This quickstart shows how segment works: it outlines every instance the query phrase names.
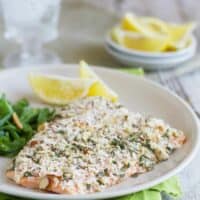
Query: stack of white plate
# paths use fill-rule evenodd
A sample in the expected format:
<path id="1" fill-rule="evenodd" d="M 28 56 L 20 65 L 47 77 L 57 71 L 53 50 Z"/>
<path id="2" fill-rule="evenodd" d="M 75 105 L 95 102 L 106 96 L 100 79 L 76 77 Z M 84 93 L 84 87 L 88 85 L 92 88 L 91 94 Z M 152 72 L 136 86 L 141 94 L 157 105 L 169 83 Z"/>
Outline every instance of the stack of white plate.
<path id="1" fill-rule="evenodd" d="M 145 69 L 152 70 L 165 69 L 174 67 L 181 66 L 180 64 L 188 60 L 193 57 L 196 51 L 197 42 L 194 36 L 192 36 L 191 44 L 187 47 L 183 49 L 177 51 L 171 52 L 160 52 L 156 53 L 146 52 L 139 51 L 126 48 L 118 44 L 112 40 L 110 34 L 107 34 L 105 42 L 105 47 L 109 54 L 115 58 L 121 63 L 127 66 L 132 67 L 141 67 Z"/>

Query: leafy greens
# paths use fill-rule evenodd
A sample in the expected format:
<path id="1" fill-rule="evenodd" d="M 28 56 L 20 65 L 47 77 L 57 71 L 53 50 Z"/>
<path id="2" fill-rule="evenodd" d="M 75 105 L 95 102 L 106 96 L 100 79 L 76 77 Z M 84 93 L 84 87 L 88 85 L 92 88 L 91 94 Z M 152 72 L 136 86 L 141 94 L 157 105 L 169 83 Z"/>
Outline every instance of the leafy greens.
<path id="1" fill-rule="evenodd" d="M 30 106 L 28 101 L 26 99 L 22 99 L 18 101 L 14 104 L 11 104 L 6 98 L 3 94 L 0 98 L 0 155 L 5 156 L 13 156 L 17 154 L 31 137 L 34 135 L 37 130 L 38 126 L 43 123 L 51 120 L 54 116 L 54 110 L 51 110 L 47 108 L 34 108 Z"/>

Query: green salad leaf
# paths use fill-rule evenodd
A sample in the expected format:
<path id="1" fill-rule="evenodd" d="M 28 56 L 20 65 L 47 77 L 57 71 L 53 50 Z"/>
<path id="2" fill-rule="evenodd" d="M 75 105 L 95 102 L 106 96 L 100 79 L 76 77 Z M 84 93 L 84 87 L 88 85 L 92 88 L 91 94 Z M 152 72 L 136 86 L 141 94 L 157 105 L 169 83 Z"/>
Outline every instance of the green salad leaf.
<path id="1" fill-rule="evenodd" d="M 35 133 L 39 125 L 50 120 L 54 117 L 54 110 L 51 110 L 47 108 L 34 108 L 30 106 L 28 101 L 26 99 L 22 99 L 13 104 L 11 104 L 6 98 L 3 94 L 0 98 L 0 155 L 5 156 L 13 156 L 17 154 L 23 147 L 26 143 Z"/>
<path id="2" fill-rule="evenodd" d="M 29 200 L 26 198 L 27 199 L 24 198 L 12 196 L 6 194 L 0 193 L 0 200 Z"/>
<path id="3" fill-rule="evenodd" d="M 0 126 L 4 125 L 7 120 L 9 120 L 11 116 L 12 116 L 13 110 L 11 106 L 8 102 L 5 97 L 5 95 L 2 95 L 0 98 Z"/>
<path id="4" fill-rule="evenodd" d="M 47 119 L 50 120 L 52 120 L 54 116 L 55 112 L 55 110 L 50 110 L 47 108 L 42 108 L 44 109 L 40 109 L 38 114 L 37 121 L 38 124 L 41 124 L 47 121 Z"/>
<path id="5" fill-rule="evenodd" d="M 14 104 L 13 105 L 13 109 L 17 114 L 18 115 L 20 116 L 22 113 L 24 109 L 25 108 L 29 106 L 29 104 L 27 100 L 26 99 L 22 99 L 18 101 Z"/>
<path id="6" fill-rule="evenodd" d="M 122 68 L 121 70 L 130 74 L 136 75 L 139 76 L 143 76 L 144 74 L 144 70 L 141 68 L 124 68 L 126 69 Z"/>

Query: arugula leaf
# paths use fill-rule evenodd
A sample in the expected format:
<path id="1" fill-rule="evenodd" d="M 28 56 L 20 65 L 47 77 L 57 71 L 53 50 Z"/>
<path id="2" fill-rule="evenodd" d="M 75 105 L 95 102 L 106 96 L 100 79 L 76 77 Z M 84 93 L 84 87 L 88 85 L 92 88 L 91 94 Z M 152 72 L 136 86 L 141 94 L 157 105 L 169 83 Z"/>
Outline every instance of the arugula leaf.
<path id="1" fill-rule="evenodd" d="M 30 138 L 34 135 L 35 131 L 32 127 L 31 125 L 27 124 L 23 124 L 23 128 L 21 133 L 24 138 L 28 141 L 30 139 L 32 139 Z"/>
<path id="2" fill-rule="evenodd" d="M 54 117 L 55 111 L 55 110 L 50 111 L 48 108 L 42 108 L 44 109 L 40 109 L 39 112 L 37 120 L 38 125 L 39 124 L 41 124 L 52 119 Z"/>
<path id="3" fill-rule="evenodd" d="M 20 119 L 21 122 L 24 123 L 32 123 L 37 120 L 38 113 L 38 109 L 33 108 L 29 107 L 25 107 L 21 114 Z"/>
<path id="4" fill-rule="evenodd" d="M 7 101 L 4 95 L 2 95 L 0 99 L 0 126 L 1 126 L 8 120 L 9 120 L 12 115 L 13 111 L 12 107 L 11 106 Z"/>
<path id="5" fill-rule="evenodd" d="M 22 99 L 18 101 L 14 104 L 13 105 L 13 109 L 17 114 L 19 117 L 21 115 L 24 109 L 25 108 L 29 106 L 29 104 L 27 100 L 26 99 Z"/>
<path id="6" fill-rule="evenodd" d="M 23 138 L 19 138 L 12 140 L 11 141 L 10 136 L 8 132 L 5 132 L 5 135 L 0 137 L 0 153 L 4 155 L 6 154 L 9 155 L 13 153 L 15 153 L 24 146 L 25 142 L 25 139 Z"/>
<path id="7" fill-rule="evenodd" d="M 0 200 L 29 200 L 26 198 L 24 198 L 12 196 L 6 194 L 0 193 Z"/>

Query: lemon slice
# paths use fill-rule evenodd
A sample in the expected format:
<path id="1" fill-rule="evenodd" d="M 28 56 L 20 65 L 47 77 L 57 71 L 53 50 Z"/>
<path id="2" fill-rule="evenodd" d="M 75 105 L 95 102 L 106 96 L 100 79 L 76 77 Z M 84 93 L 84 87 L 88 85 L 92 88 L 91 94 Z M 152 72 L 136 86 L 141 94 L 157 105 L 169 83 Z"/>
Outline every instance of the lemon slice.
<path id="1" fill-rule="evenodd" d="M 86 62 L 82 61 L 80 63 L 80 77 L 84 79 L 87 78 L 94 80 L 96 80 L 96 81 L 90 88 L 88 94 L 88 96 L 102 96 L 112 101 L 117 101 L 118 97 L 118 95 L 105 84 L 98 76 L 88 65 Z"/>
<path id="2" fill-rule="evenodd" d="M 169 39 L 168 35 L 156 34 L 149 36 L 144 35 L 142 34 L 129 31 L 123 31 L 121 28 L 117 27 L 112 30 L 111 35 L 112 39 L 114 40 L 121 45 L 127 48 L 134 49 L 141 51 L 145 51 L 156 52 L 163 51 L 166 47 L 168 43 Z"/>
<path id="3" fill-rule="evenodd" d="M 82 98 L 88 94 L 90 88 L 95 81 L 91 79 L 70 78 L 66 78 L 61 76 L 54 76 L 50 75 L 38 74 L 31 73 L 29 76 L 29 80 L 32 87 L 34 91 L 39 98 L 45 102 L 50 104 L 63 105 L 68 103 L 69 102 L 78 98 Z"/>

